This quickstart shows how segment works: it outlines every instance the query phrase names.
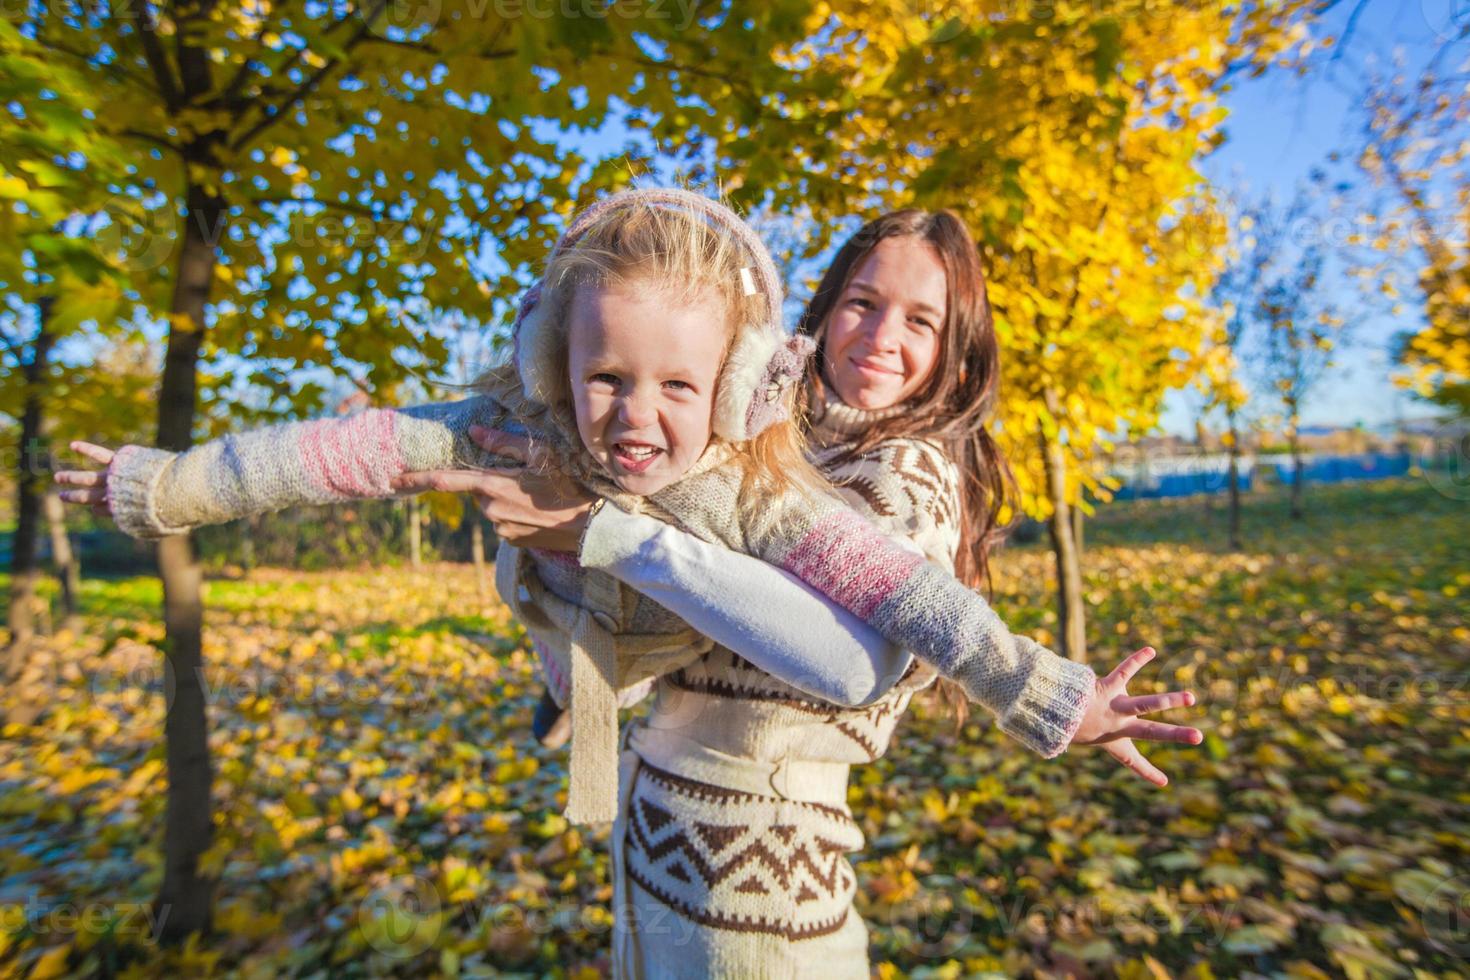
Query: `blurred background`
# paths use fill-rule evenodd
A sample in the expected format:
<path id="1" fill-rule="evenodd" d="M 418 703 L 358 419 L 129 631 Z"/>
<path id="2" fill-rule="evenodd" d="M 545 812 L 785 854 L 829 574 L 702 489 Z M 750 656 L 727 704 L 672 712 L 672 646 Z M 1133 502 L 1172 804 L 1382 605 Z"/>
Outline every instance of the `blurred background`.
<path id="1" fill-rule="evenodd" d="M 716 0 L 194 0 L 0 2 L 0 537 L 7 608 L 0 700 L 0 976 L 606 975 L 610 915 L 605 843 L 563 822 L 565 758 L 529 738 L 535 661 L 491 586 L 494 534 L 470 502 L 448 494 L 275 514 L 201 531 L 157 550 L 59 502 L 50 473 L 85 466 L 70 440 L 170 447 L 272 422 L 459 397 L 504 344 L 513 306 L 574 209 L 621 186 L 675 182 L 732 199 L 779 257 L 793 322 L 839 243 L 868 219 L 897 206 L 956 209 L 980 241 L 1003 353 L 998 434 L 1022 485 L 1011 543 L 998 555 L 995 605 L 1013 627 L 1099 669 L 1146 643 L 1160 650 L 1147 681 L 1197 690 L 1201 704 L 1170 719 L 1206 729 L 1205 746 L 1148 751 L 1173 780 L 1157 791 L 1093 752 L 1035 766 L 980 716 L 958 729 L 937 705 L 919 705 L 886 758 L 856 775 L 850 801 L 871 844 L 855 864 L 880 976 L 1470 977 L 1470 626 L 1461 592 L 1470 589 L 1470 6 L 1460 0 Z"/>

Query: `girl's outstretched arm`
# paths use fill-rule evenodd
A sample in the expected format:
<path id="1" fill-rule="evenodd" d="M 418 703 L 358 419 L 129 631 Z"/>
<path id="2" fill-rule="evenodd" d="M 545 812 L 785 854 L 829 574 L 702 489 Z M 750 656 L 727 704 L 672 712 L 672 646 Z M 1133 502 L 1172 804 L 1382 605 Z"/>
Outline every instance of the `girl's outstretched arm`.
<path id="1" fill-rule="evenodd" d="M 695 534 L 764 559 L 802 578 L 942 674 L 960 683 L 967 693 L 996 717 L 1001 729 L 1047 759 L 1061 753 L 1076 735 L 1099 684 L 1096 673 L 1086 665 L 1062 658 L 1027 638 L 1014 636 L 984 599 L 937 565 L 898 547 L 876 527 L 834 497 L 794 490 L 762 496 L 758 506 L 742 506 L 743 472 L 733 462 L 676 483 L 654 495 L 650 500 Z M 1180 741 L 1188 740 L 1187 729 L 1179 729 Z"/>
<path id="2" fill-rule="evenodd" d="M 56 483 L 75 488 L 62 495 L 70 502 L 105 506 L 120 528 L 134 537 L 157 538 L 192 528 L 298 505 L 395 496 L 391 478 L 407 471 L 452 466 L 482 466 L 498 461 L 469 439 L 469 425 L 507 424 L 502 405 L 487 396 L 455 402 L 430 404 L 403 409 L 371 409 L 348 416 L 290 423 L 222 437 L 179 453 L 133 445 L 124 446 L 107 460 L 93 452 L 88 453 L 108 466 L 105 475 L 74 470 L 56 473 Z"/>

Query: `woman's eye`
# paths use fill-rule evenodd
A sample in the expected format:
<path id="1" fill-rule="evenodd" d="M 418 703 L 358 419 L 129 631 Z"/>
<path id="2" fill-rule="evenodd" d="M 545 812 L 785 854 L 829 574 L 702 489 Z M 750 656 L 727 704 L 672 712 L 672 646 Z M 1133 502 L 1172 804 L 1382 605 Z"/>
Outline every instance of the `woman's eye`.
<path id="1" fill-rule="evenodd" d="M 911 319 L 911 323 L 931 331 L 935 329 L 932 323 L 925 319 L 916 317 Z"/>

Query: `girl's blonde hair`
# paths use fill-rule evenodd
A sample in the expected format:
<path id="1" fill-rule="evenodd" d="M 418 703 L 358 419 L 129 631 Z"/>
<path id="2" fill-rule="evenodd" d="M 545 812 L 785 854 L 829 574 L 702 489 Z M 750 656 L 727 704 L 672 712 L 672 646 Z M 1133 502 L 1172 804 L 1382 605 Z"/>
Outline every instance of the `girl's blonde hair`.
<path id="1" fill-rule="evenodd" d="M 554 252 L 539 285 L 538 305 L 545 304 L 544 325 L 558 370 L 534 396 L 545 404 L 570 440 L 576 440 L 568 351 L 570 311 L 577 290 L 584 288 L 630 287 L 652 291 L 675 302 L 694 303 L 716 295 L 727 310 L 720 385 L 728 382 L 724 366 L 739 330 L 768 330 L 781 319 L 768 291 L 751 287 L 751 267 L 769 259 L 749 254 L 751 246 L 710 216 L 685 208 L 638 202 L 598 213 L 571 243 Z M 774 423 L 753 438 L 731 446 L 745 471 L 742 498 L 758 504 L 759 495 L 797 489 L 821 494 L 830 492 L 830 485 L 807 459 L 806 437 L 795 421 Z M 483 379 L 498 388 L 515 376 L 501 369 Z"/>

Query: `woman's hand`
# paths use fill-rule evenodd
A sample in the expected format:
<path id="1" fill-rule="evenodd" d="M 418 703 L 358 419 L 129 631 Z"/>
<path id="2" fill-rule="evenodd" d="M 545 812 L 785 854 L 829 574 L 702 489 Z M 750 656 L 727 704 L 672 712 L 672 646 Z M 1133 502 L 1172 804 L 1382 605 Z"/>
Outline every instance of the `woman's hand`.
<path id="1" fill-rule="evenodd" d="M 1147 780 L 1161 787 L 1167 785 L 1169 779 L 1145 758 L 1132 742 L 1132 738 L 1198 744 L 1203 740 L 1202 732 L 1195 728 L 1137 719 L 1138 715 L 1173 708 L 1190 706 L 1196 703 L 1194 693 L 1188 690 L 1154 695 L 1130 696 L 1126 690 L 1127 682 L 1156 654 L 1152 648 L 1145 647 L 1127 658 L 1107 676 L 1098 679 L 1096 691 L 1084 714 L 1083 720 L 1071 744 L 1102 744 L 1108 753 Z"/>
<path id="2" fill-rule="evenodd" d="M 555 469 L 541 447 L 533 447 L 527 438 L 473 425 L 469 434 L 476 444 L 488 451 L 517 460 L 521 466 L 471 470 L 434 470 L 404 474 L 391 481 L 394 489 L 410 493 L 431 490 L 473 493 L 479 497 L 481 509 L 500 537 L 520 547 L 576 552 L 595 498 Z"/>
<path id="3" fill-rule="evenodd" d="M 112 518 L 110 504 L 107 498 L 107 469 L 116 455 L 113 451 L 97 445 L 81 441 L 70 442 L 71 449 L 84 455 L 104 468 L 101 472 L 86 470 L 68 470 L 55 472 L 53 482 L 62 486 L 81 488 L 60 491 L 59 498 L 65 502 L 89 506 L 98 517 Z"/>

